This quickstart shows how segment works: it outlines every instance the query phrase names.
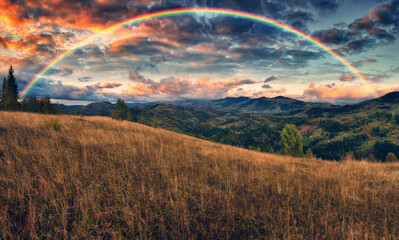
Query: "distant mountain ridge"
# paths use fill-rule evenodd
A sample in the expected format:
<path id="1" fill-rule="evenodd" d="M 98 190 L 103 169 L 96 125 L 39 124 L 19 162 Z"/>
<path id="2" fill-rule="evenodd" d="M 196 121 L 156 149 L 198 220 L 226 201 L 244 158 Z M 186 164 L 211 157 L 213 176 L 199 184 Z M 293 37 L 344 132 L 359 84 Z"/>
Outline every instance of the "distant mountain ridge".
<path id="1" fill-rule="evenodd" d="M 277 97 L 271 98 L 262 97 L 258 98 L 240 97 L 229 97 L 221 99 L 212 100 L 196 101 L 174 102 L 170 103 L 173 105 L 195 108 L 212 108 L 216 110 L 225 110 L 236 111 L 244 113 L 258 113 L 271 114 L 278 113 L 289 110 L 303 108 L 320 107 L 324 107 L 335 106 L 328 103 L 316 103 L 306 102 L 282 96 Z"/>
<path id="2" fill-rule="evenodd" d="M 194 100 L 178 101 L 160 102 L 138 103 L 128 103 L 128 107 L 140 107 L 145 108 L 157 105 L 169 105 L 186 108 L 195 109 L 214 109 L 212 110 L 227 112 L 225 111 L 244 113 L 271 114 L 281 114 L 290 113 L 290 115 L 294 114 L 303 113 L 312 115 L 324 112 L 332 114 L 336 114 L 360 110 L 374 104 L 381 103 L 399 103 L 399 91 L 395 91 L 378 98 L 368 100 L 355 104 L 350 104 L 342 106 L 339 106 L 328 103 L 319 103 L 307 102 L 282 96 L 278 96 L 273 98 L 259 97 L 261 98 L 237 97 L 228 97 L 220 99 L 210 100 Z M 88 116 L 109 116 L 111 110 L 115 108 L 115 104 L 106 101 L 92 103 L 85 106 L 68 106 L 60 105 L 64 113 L 76 113 Z"/>

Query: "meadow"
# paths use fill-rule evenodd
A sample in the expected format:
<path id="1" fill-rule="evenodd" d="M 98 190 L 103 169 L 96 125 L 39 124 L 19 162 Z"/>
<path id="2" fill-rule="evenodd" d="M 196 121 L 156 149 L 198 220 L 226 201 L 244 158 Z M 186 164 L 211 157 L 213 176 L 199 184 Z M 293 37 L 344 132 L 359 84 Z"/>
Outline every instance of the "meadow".
<path id="1" fill-rule="evenodd" d="M 239 239 L 245 238 L 314 239 L 399 239 L 399 163 L 373 163 L 349 159 L 339 162 L 325 161 L 313 158 L 295 158 L 258 152 L 210 142 L 192 137 L 127 121 L 119 121 L 103 117 L 56 116 L 15 112 L 0 112 L 0 239 L 22 238 L 35 239 L 51 238 L 156 239 L 191 239 L 206 238 Z"/>

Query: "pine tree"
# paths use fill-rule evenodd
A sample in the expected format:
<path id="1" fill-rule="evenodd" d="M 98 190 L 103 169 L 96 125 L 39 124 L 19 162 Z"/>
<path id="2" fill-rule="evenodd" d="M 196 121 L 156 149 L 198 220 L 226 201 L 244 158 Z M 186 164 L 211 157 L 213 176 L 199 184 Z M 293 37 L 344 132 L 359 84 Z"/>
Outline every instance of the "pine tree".
<path id="1" fill-rule="evenodd" d="M 17 110 L 19 109 L 19 105 L 17 100 L 18 96 L 18 89 L 14 75 L 14 71 L 12 67 L 13 66 L 10 66 L 9 73 L 7 77 L 7 79 L 4 77 L 2 89 L 2 93 L 1 100 L 0 104 L 2 109 L 7 110 Z"/>
<path id="2" fill-rule="evenodd" d="M 127 116 L 126 120 L 129 121 L 134 121 L 134 117 L 132 112 L 129 110 Z"/>
<path id="3" fill-rule="evenodd" d="M 8 89 L 7 85 L 7 81 L 5 75 L 4 77 L 2 87 L 2 94 L 4 94 L 7 90 Z"/>
<path id="4" fill-rule="evenodd" d="M 111 111 L 111 116 L 113 119 L 124 120 L 127 118 L 128 113 L 129 109 L 128 107 L 123 100 L 119 99 L 118 99 L 116 103 L 116 109 Z"/>
<path id="5" fill-rule="evenodd" d="M 12 95 L 15 99 L 18 97 L 18 88 L 16 83 L 16 79 L 14 75 L 14 70 L 11 64 L 9 71 L 8 77 L 7 78 L 7 82 L 8 88 Z"/>
<path id="6" fill-rule="evenodd" d="M 306 152 L 306 157 L 308 158 L 312 158 L 313 157 L 313 153 L 311 149 L 309 147 Z"/>
<path id="7" fill-rule="evenodd" d="M 2 86 L 2 90 L 1 94 L 2 93 L 0 101 L 0 109 L 6 109 L 6 105 L 5 104 L 7 100 L 7 95 L 8 95 L 7 91 L 8 91 L 7 83 L 5 75 L 4 78 Z"/>

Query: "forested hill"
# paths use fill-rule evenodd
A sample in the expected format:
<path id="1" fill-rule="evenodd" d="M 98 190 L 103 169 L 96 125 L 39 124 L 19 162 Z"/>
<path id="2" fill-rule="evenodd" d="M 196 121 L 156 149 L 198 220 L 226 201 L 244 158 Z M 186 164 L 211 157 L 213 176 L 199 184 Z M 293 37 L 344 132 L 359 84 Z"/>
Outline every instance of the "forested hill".
<path id="1" fill-rule="evenodd" d="M 253 101 L 248 98 L 230 98 L 215 100 L 207 105 L 202 100 L 203 108 L 199 108 L 201 101 L 193 101 L 192 106 L 187 102 L 180 104 L 187 107 L 165 104 L 159 104 L 144 106 L 137 106 L 129 109 L 132 116 L 131 121 L 142 123 L 151 126 L 159 127 L 191 135 L 213 141 L 266 152 L 277 152 L 281 151 L 280 138 L 280 132 L 286 124 L 294 124 L 302 132 L 304 151 L 310 150 L 318 157 L 330 160 L 339 160 L 352 153 L 356 159 L 361 159 L 385 161 L 387 154 L 391 152 L 399 157 L 399 114 L 399 92 L 393 92 L 379 98 L 366 101 L 352 105 L 338 106 L 328 105 L 324 107 L 320 104 L 311 106 L 306 103 L 292 99 L 281 97 L 275 99 L 281 104 L 293 104 L 293 106 L 305 106 L 301 108 L 289 107 L 290 110 L 273 114 L 247 113 L 232 109 L 239 106 L 251 106 L 253 110 L 256 102 L 270 101 L 259 99 Z M 107 102 L 101 102 L 74 109 L 72 113 L 87 115 L 95 115 L 110 116 L 110 112 L 116 106 Z M 204 106 L 217 105 L 219 109 Z"/>

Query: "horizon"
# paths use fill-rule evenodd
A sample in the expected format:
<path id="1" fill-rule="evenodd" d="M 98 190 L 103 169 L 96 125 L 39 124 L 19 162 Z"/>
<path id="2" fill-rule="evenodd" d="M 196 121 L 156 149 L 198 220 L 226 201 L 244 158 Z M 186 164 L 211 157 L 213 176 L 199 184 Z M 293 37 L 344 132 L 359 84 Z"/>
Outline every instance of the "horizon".
<path id="1" fill-rule="evenodd" d="M 295 35 L 270 26 L 239 18 L 198 13 L 190 15 L 154 19 L 121 28 L 111 34 L 107 34 L 89 45 L 78 49 L 43 76 L 27 95 L 39 96 L 49 95 L 53 100 L 69 104 L 105 101 L 115 102 L 118 97 L 129 103 L 181 101 L 189 99 L 214 99 L 243 96 L 254 98 L 283 96 L 307 102 L 326 102 L 338 105 L 352 104 L 374 98 L 368 87 L 338 61 L 320 49 Z M 186 1 L 179 3 L 168 1 L 159 2 L 150 0 L 138 3 L 118 2 L 107 0 L 87 2 L 64 1 L 61 7 L 51 0 L 42 5 L 39 1 L 17 2 L 6 0 L 1 5 L 11 11 L 4 11 L 0 25 L 0 64 L 0 75 L 6 75 L 10 63 L 14 67 L 20 91 L 45 66 L 53 59 L 79 42 L 121 21 L 147 13 L 181 7 L 213 7 L 237 10 L 264 16 L 287 24 L 316 38 L 339 53 L 365 75 L 378 96 L 399 90 L 399 56 L 394 54 L 399 47 L 399 0 L 360 1 L 354 0 L 342 1 L 328 0 L 321 3 L 300 1 L 295 4 L 288 1 L 275 1 L 244 4 L 239 1 L 217 1 L 202 4 L 195 1 Z M 72 9 L 79 9 L 82 14 L 78 15 Z"/>
<path id="2" fill-rule="evenodd" d="M 177 101 L 173 101 L 143 102 L 131 102 L 125 101 L 126 104 L 166 104 L 175 102 L 196 101 L 210 101 L 231 98 L 248 98 L 252 99 L 269 98 L 264 96 L 255 98 L 253 97 L 241 96 L 237 96 L 235 97 L 229 97 L 210 99 L 182 99 Z M 60 99 L 51 99 L 52 103 L 61 104 L 67 106 L 86 106 L 93 103 L 104 102 L 108 102 L 112 104 L 116 104 L 116 101 L 75 101 Z M 374 99 L 378 99 L 376 98 L 370 98 L 362 99 L 356 102 L 350 103 L 351 104 L 346 103 L 336 104 L 326 101 L 325 102 L 321 101 L 303 100 L 294 98 L 290 98 L 290 99 L 292 99 L 306 102 L 311 103 L 330 103 L 337 106 L 351 105 Z M 284 96 L 282 95 L 278 95 L 280 96 L 271 97 L 268 99 L 272 99 L 276 98 L 281 97 L 289 98 L 289 97 Z M 396 92 L 398 93 L 399 91 L 393 91 L 388 93 L 387 93 L 378 97 L 379 99 L 387 94 Z"/>

